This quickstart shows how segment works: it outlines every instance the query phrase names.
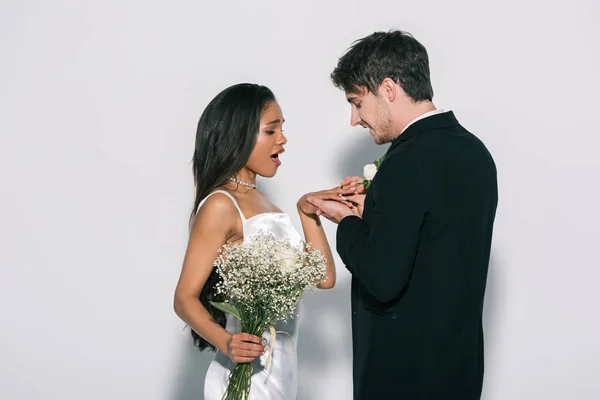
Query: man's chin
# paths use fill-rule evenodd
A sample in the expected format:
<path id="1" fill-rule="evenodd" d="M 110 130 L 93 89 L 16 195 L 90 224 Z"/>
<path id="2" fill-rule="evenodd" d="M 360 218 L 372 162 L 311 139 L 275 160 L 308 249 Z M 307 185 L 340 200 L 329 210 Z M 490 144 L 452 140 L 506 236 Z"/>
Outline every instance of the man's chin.
<path id="1" fill-rule="evenodd" d="M 391 142 L 394 139 L 387 138 L 389 137 L 374 136 L 373 137 L 375 144 L 380 145 L 386 144 Z"/>
<path id="2" fill-rule="evenodd" d="M 379 139 L 372 131 L 371 129 L 369 132 L 369 134 L 372 136 L 375 143 L 378 144 Z"/>

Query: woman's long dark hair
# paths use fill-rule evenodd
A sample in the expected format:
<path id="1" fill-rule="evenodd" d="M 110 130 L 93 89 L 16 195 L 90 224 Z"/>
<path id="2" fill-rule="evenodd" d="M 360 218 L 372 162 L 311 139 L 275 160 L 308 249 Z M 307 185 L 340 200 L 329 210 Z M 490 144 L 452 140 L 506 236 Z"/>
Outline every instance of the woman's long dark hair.
<path id="1" fill-rule="evenodd" d="M 190 229 L 192 228 L 200 202 L 216 188 L 227 183 L 228 179 L 245 166 L 253 149 L 259 129 L 262 112 L 269 103 L 276 101 L 273 92 L 266 87 L 254 84 L 243 83 L 232 86 L 222 91 L 211 101 L 202 114 L 198 124 L 193 159 L 193 171 L 195 186 L 195 202 L 190 218 Z M 225 327 L 226 317 L 224 313 L 211 305 L 208 301 L 224 301 L 216 294 L 214 286 L 220 279 L 214 268 L 198 296 L 204 307 L 208 310 L 215 322 Z M 215 347 L 191 329 L 194 345 L 201 350 L 208 349 L 215 351 Z"/>

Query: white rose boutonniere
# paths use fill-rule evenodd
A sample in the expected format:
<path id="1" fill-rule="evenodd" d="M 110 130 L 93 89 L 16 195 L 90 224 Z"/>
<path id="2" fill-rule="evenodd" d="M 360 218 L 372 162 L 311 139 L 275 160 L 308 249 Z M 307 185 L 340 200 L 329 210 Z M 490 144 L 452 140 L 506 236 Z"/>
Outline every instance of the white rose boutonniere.
<path id="1" fill-rule="evenodd" d="M 372 180 L 376 174 L 377 170 L 378 170 L 376 165 L 374 164 L 367 164 L 366 166 L 365 164 L 363 171 L 364 179 L 368 181 L 372 181 Z"/>
<path id="2" fill-rule="evenodd" d="M 365 165 L 363 169 L 363 174 L 364 180 L 362 183 L 365 187 L 366 191 L 369 187 L 371 182 L 374 178 L 381 164 L 384 160 L 385 159 L 385 155 L 378 160 L 374 161 L 374 163 Z"/>

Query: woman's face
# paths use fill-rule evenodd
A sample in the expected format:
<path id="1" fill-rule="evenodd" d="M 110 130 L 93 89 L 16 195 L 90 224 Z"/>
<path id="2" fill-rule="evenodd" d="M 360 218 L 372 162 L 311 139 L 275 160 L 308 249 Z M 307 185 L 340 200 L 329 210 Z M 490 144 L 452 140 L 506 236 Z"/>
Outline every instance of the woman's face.
<path id="1" fill-rule="evenodd" d="M 277 102 L 270 102 L 264 109 L 261 117 L 259 130 L 255 145 L 245 167 L 258 175 L 266 177 L 271 177 L 275 175 L 281 163 L 279 155 L 285 151 L 283 146 L 287 143 L 287 139 L 283 133 L 282 127 L 284 120 L 281 108 Z"/>

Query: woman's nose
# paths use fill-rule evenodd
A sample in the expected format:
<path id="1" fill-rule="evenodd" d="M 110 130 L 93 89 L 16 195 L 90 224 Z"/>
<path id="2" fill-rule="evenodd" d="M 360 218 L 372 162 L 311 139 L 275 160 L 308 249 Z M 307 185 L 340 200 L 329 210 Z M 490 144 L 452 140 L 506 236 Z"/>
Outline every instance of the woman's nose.
<path id="1" fill-rule="evenodd" d="M 286 136 L 282 132 L 278 139 L 278 144 L 283 145 L 285 145 L 287 142 L 288 141 Z"/>

